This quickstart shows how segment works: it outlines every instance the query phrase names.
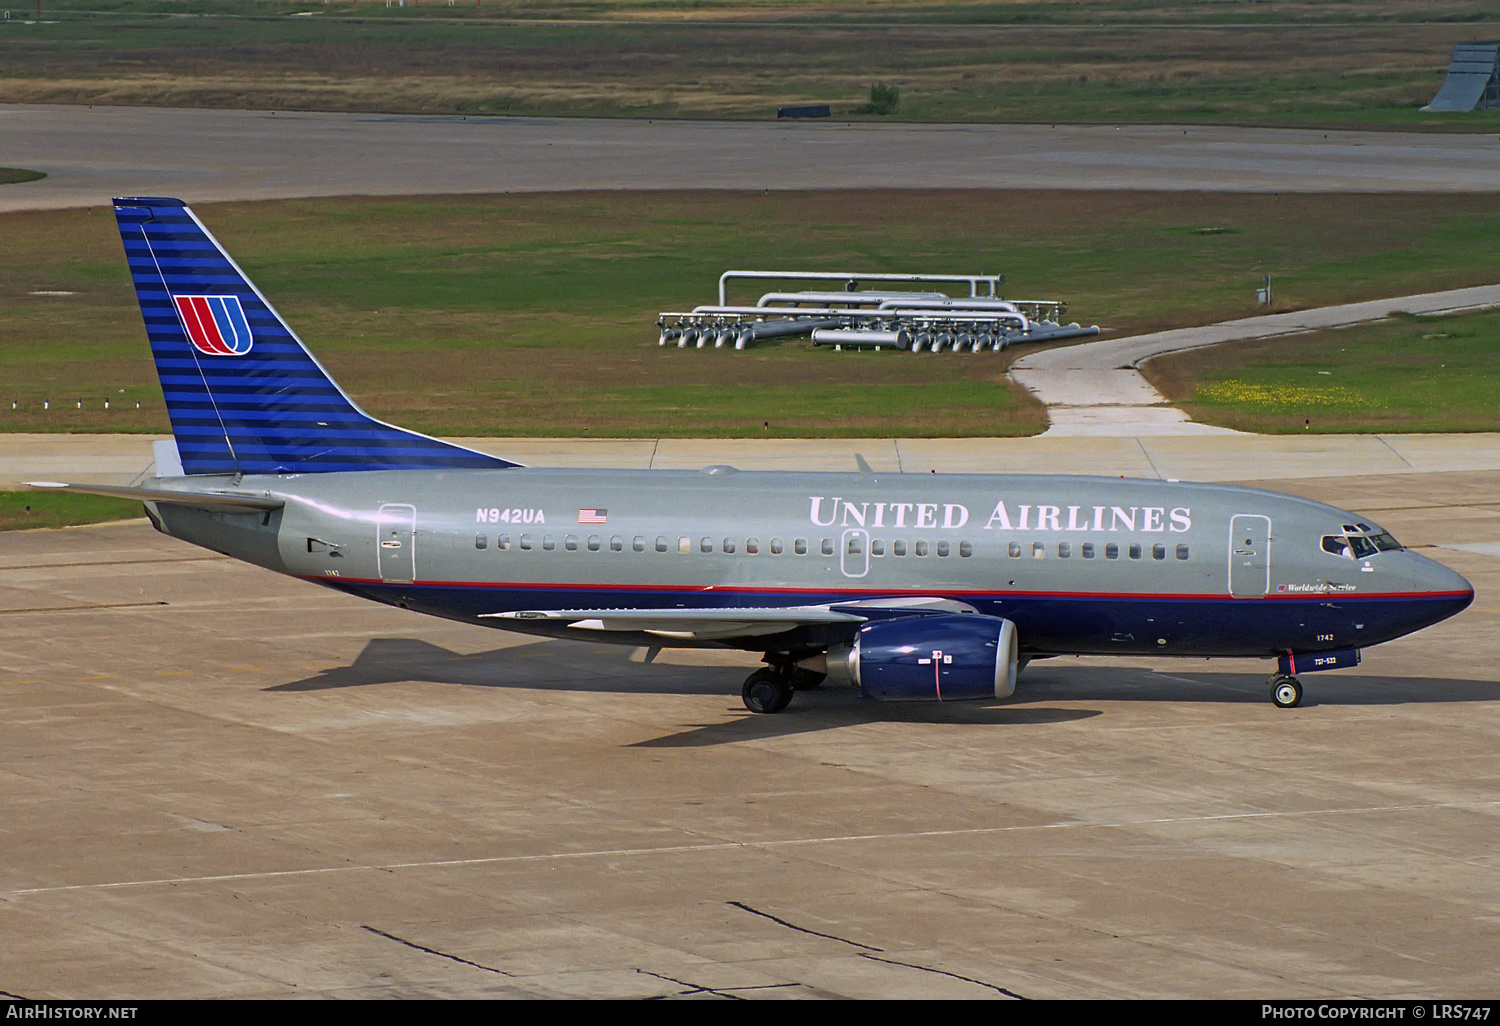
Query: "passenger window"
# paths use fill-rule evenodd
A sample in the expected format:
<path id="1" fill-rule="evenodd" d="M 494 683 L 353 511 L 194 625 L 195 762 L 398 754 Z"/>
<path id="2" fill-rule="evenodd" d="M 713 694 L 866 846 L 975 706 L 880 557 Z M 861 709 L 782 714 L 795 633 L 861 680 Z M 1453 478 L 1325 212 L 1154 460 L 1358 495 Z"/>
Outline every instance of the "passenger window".
<path id="1" fill-rule="evenodd" d="M 1155 560 L 1164 560 L 1166 556 L 1166 547 L 1162 544 L 1154 544 L 1152 548 L 1152 558 Z"/>
<path id="2" fill-rule="evenodd" d="M 746 540 L 745 548 L 746 554 L 754 555 L 759 553 L 759 539 L 752 537 Z"/>
<path id="3" fill-rule="evenodd" d="M 783 541 L 779 538 L 772 538 L 770 542 L 769 550 L 772 555 L 779 555 L 783 553 L 784 549 Z"/>
<path id="4" fill-rule="evenodd" d="M 1095 545 L 1091 542 L 1086 542 L 1081 544 L 1081 557 L 1087 559 L 1091 559 L 1095 558 Z"/>
<path id="5" fill-rule="evenodd" d="M 1057 553 L 1060 558 L 1070 558 L 1071 554 L 1071 547 L 1069 542 L 1059 542 Z"/>
<path id="6" fill-rule="evenodd" d="M 502 534 L 497 537 L 496 547 L 500 550 L 507 550 L 510 548 L 511 540 L 509 534 Z"/>
<path id="7" fill-rule="evenodd" d="M 690 552 L 692 547 L 690 538 L 685 536 L 679 536 L 677 544 L 677 550 L 679 554 L 686 554 Z"/>
<path id="8" fill-rule="evenodd" d="M 1119 546 L 1115 543 L 1108 543 L 1105 548 L 1105 557 L 1112 560 L 1119 558 Z"/>
<path id="9" fill-rule="evenodd" d="M 973 547 L 971 542 L 967 541 L 961 541 L 959 548 L 959 555 L 963 558 L 968 558 L 972 556 L 973 552 Z"/>
<path id="10" fill-rule="evenodd" d="M 903 540 L 896 540 L 892 542 L 892 552 L 894 556 L 903 557 L 907 555 L 907 543 Z"/>
<path id="11" fill-rule="evenodd" d="M 950 544 L 946 541 L 939 541 L 936 546 L 936 552 L 939 557 L 948 557 L 950 554 Z"/>
<path id="12" fill-rule="evenodd" d="M 669 549 L 668 539 L 662 536 L 658 536 L 655 543 L 655 548 L 658 553 L 666 553 Z"/>
<path id="13" fill-rule="evenodd" d="M 734 540 L 730 538 L 724 538 L 722 545 L 722 551 L 727 554 L 731 554 L 735 553 L 736 549 Z"/>
<path id="14" fill-rule="evenodd" d="M 1022 554 L 1022 547 L 1020 543 L 1014 541 L 1009 543 L 1008 550 L 1009 557 L 1014 558 L 1019 558 Z"/>
<path id="15" fill-rule="evenodd" d="M 1177 544 L 1175 553 L 1178 560 L 1188 560 L 1190 555 L 1189 546 L 1186 544 Z"/>
<path id="16" fill-rule="evenodd" d="M 475 548 L 479 550 L 483 550 L 487 548 L 487 535 L 483 534 L 477 534 L 475 540 Z"/>
<path id="17" fill-rule="evenodd" d="M 610 551 L 619 552 L 623 551 L 624 542 L 622 537 L 618 536 L 612 536 L 610 540 Z"/>
<path id="18" fill-rule="evenodd" d="M 913 554 L 918 557 L 924 557 L 928 555 L 929 549 L 928 543 L 924 540 L 917 540 L 913 546 Z"/>
<path id="19" fill-rule="evenodd" d="M 1130 559 L 1140 559 L 1142 556 L 1142 546 L 1139 544 L 1130 544 L 1128 552 Z"/>
<path id="20" fill-rule="evenodd" d="M 825 556 L 832 556 L 835 552 L 834 543 L 832 539 L 825 538 L 821 540 L 820 551 Z"/>
<path id="21" fill-rule="evenodd" d="M 700 539 L 700 552 L 706 554 L 710 554 L 714 551 L 712 538 L 704 537 Z"/>
<path id="22" fill-rule="evenodd" d="M 553 551 L 555 548 L 555 536 L 548 534 L 543 536 L 542 543 L 543 550 L 548 551 Z"/>
<path id="23" fill-rule="evenodd" d="M 794 539 L 794 552 L 798 555 L 806 555 L 808 551 L 808 544 L 806 539 L 800 538 Z"/>
<path id="24" fill-rule="evenodd" d="M 601 546 L 601 540 L 600 536 L 594 535 L 588 537 L 587 544 L 588 550 L 592 552 L 596 552 L 600 550 Z"/>
<path id="25" fill-rule="evenodd" d="M 531 550 L 533 544 L 531 535 L 527 534 L 523 534 L 520 538 L 520 548 L 523 550 Z"/>
<path id="26" fill-rule="evenodd" d="M 633 551 L 640 553 L 645 551 L 646 545 L 645 538 L 642 536 L 634 536 L 632 545 Z"/>
<path id="27" fill-rule="evenodd" d="M 1045 558 L 1045 544 L 1039 541 L 1033 544 L 1032 551 L 1032 557 L 1035 559 L 1041 559 Z"/>
<path id="28" fill-rule="evenodd" d="M 847 554 L 856 556 L 862 554 L 863 548 L 861 541 L 862 537 L 860 533 L 850 533 L 847 538 Z"/>
<path id="29" fill-rule="evenodd" d="M 578 537 L 570 534 L 570 535 L 565 536 L 564 544 L 567 551 L 577 551 L 578 545 Z"/>
<path id="30" fill-rule="evenodd" d="M 874 556 L 885 556 L 885 542 L 881 539 L 874 539 L 871 543 L 871 554 Z"/>

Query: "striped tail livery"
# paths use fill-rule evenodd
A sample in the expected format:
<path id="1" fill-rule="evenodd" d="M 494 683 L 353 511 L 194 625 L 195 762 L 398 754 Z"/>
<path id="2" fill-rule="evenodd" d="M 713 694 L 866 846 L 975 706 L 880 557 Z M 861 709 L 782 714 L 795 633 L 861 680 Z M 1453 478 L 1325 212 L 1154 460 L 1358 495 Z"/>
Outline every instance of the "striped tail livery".
<path id="1" fill-rule="evenodd" d="M 338 386 L 183 201 L 167 198 L 114 199 L 115 212 L 185 474 L 268 474 L 404 469 L 497 469 L 515 464 L 384 423 L 363 412 Z"/>

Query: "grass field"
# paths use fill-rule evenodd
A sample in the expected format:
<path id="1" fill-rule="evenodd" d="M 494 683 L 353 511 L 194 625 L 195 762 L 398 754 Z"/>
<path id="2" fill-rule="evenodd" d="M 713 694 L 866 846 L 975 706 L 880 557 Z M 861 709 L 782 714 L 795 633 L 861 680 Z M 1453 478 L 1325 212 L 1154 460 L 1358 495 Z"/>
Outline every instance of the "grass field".
<path id="1" fill-rule="evenodd" d="M 1439 318 L 1399 316 L 1378 324 L 1263 341 L 1239 343 L 1159 358 L 1146 364 L 1145 375 L 1173 402 L 1181 405 L 1195 420 L 1258 433 L 1333 432 L 1447 432 L 1500 431 L 1500 310 Z"/>
<path id="2" fill-rule="evenodd" d="M 1221 123 L 1488 131 L 1500 126 L 1500 110 L 1443 116 L 1419 112 L 1441 82 L 1454 42 L 1500 36 L 1500 0 L 1092 0 L 1088 3 L 831 0 L 806 4 L 712 0 L 685 2 L 431 2 L 387 8 L 381 0 L 180 0 L 46 0 L 42 25 L 15 18 L 0 23 L 0 100 L 492 114 L 766 118 L 784 104 L 829 103 L 838 117 L 857 118 L 874 82 L 888 82 L 901 90 L 894 117 L 924 121 L 1134 122 Z"/>
<path id="3" fill-rule="evenodd" d="M 0 531 L 63 527 L 133 518 L 144 516 L 141 503 L 111 498 L 62 493 L 0 491 Z"/>
<path id="4" fill-rule="evenodd" d="M 419 430 L 448 435 L 745 436 L 985 436 L 1031 434 L 1044 426 L 1044 414 L 1005 377 L 1008 354 L 832 353 L 795 341 L 742 352 L 659 349 L 653 323 L 658 312 L 711 301 L 719 272 L 731 267 L 1006 273 L 1012 298 L 1067 298 L 1071 317 L 1117 334 L 1210 322 L 1254 312 L 1253 295 L 1263 273 L 1273 273 L 1279 307 L 1301 307 L 1500 281 L 1500 212 L 1491 196 L 1330 196 L 952 191 L 853 191 L 833 193 L 669 192 L 292 201 L 201 206 L 198 212 L 345 387 L 373 413 Z M 0 431 L 163 431 L 168 426 L 110 210 L 6 213 L 0 224 Z"/>
<path id="5" fill-rule="evenodd" d="M 40 180 L 46 178 L 46 174 L 42 172 L 16 168 L 0 167 L 0 185 L 22 183 Z"/>

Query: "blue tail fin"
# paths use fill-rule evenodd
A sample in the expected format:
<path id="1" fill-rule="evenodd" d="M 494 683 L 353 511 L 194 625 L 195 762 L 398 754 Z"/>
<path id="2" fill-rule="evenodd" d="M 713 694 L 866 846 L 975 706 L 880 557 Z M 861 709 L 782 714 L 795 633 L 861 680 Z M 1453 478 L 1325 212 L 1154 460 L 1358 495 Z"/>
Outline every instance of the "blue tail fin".
<path id="1" fill-rule="evenodd" d="M 294 473 L 401 469 L 502 468 L 516 464 L 389 425 L 370 417 L 347 397 L 224 250 L 180 199 L 127 198 L 114 200 L 116 215 L 185 474 Z"/>

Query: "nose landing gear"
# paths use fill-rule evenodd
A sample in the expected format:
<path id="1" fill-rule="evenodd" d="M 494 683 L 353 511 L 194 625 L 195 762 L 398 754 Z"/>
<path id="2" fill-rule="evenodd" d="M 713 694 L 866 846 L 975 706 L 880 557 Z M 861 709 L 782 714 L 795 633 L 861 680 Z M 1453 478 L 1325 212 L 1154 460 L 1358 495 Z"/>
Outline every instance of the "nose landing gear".
<path id="1" fill-rule="evenodd" d="M 1272 702 L 1279 708 L 1293 708 L 1299 705 L 1302 699 L 1303 689 L 1297 678 L 1292 675 L 1279 673 L 1272 676 L 1269 681 Z"/>

